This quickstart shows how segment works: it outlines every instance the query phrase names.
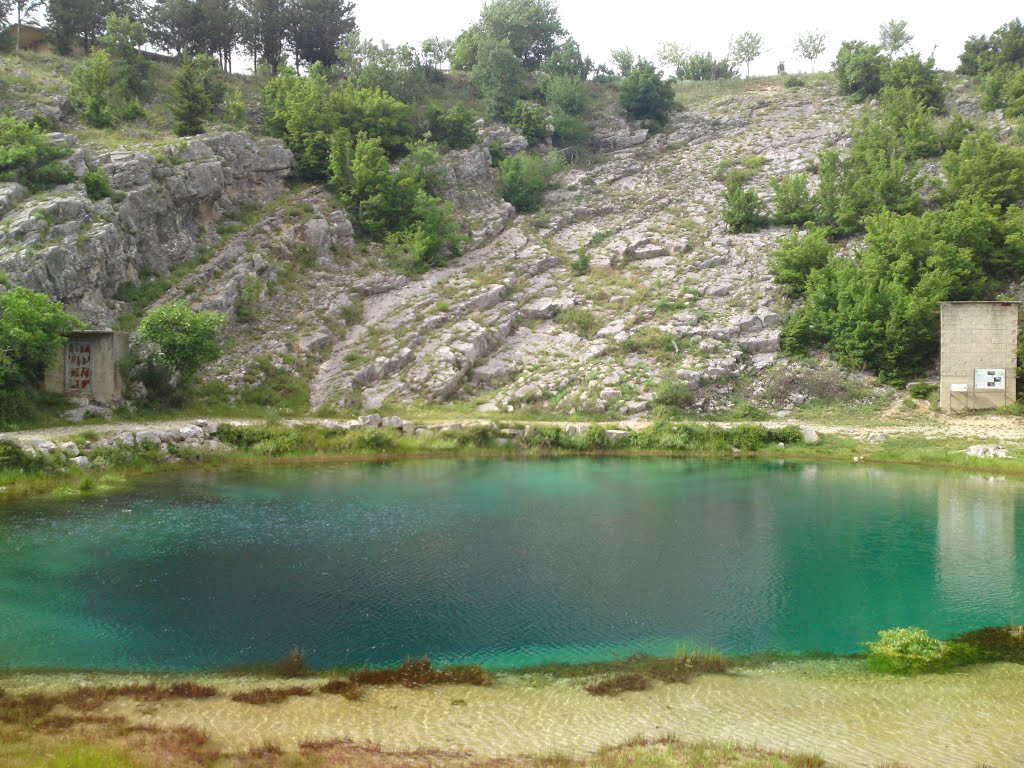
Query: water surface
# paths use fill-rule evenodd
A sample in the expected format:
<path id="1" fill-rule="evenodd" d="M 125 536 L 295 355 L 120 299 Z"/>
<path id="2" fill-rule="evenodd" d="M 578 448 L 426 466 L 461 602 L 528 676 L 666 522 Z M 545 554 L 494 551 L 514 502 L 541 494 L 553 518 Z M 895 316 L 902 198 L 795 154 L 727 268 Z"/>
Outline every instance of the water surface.
<path id="1" fill-rule="evenodd" d="M 1024 488 L 1014 481 L 928 471 L 748 461 L 703 462 L 668 459 L 567 459 L 554 461 L 436 460 L 171 474 L 148 480 L 129 494 L 76 500 L 7 502 L 0 517 L 0 666 L 52 668 L 185 669 L 270 661 L 298 645 L 311 665 L 389 664 L 426 653 L 438 662 L 477 662 L 497 666 L 612 658 L 640 651 L 670 654 L 683 644 L 732 652 L 763 650 L 854 652 L 880 628 L 917 624 L 945 637 L 980 626 L 1023 620 L 1024 566 L 1015 559 L 1024 526 L 1017 526 Z"/>

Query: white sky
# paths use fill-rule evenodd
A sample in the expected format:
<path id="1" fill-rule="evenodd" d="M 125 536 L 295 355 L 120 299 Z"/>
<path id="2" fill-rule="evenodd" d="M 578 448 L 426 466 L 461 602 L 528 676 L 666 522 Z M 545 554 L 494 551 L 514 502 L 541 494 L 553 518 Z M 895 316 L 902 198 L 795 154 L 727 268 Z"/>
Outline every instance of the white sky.
<path id="1" fill-rule="evenodd" d="M 604 0 L 562 0 L 558 4 L 563 25 L 577 39 L 583 52 L 597 63 L 609 62 L 609 50 L 626 47 L 654 61 L 659 41 L 668 40 L 725 57 L 730 38 L 748 29 L 762 35 L 766 52 L 751 65 L 751 74 L 774 74 L 777 62 L 785 59 L 789 73 L 803 69 L 804 62 L 792 51 L 796 35 L 815 28 L 828 33 L 828 51 L 817 63 L 817 70 L 828 69 L 842 41 L 856 39 L 877 42 L 879 25 L 890 19 L 905 19 L 914 38 L 911 47 L 926 56 L 935 48 L 936 66 L 944 70 L 955 69 L 964 41 L 971 35 L 988 34 L 1002 24 L 1024 14 L 1022 5 L 1005 0 L 984 0 L 957 4 L 957 12 L 947 10 L 955 5 L 949 0 L 862 0 L 850 2 L 800 0 L 774 3 L 764 0 L 727 0 L 723 2 L 659 2 L 655 0 L 633 0 L 627 3 Z M 478 18 L 482 0 L 443 0 L 439 3 L 422 0 L 355 0 L 355 14 L 362 36 L 395 44 L 416 43 L 433 36 L 452 38 Z"/>

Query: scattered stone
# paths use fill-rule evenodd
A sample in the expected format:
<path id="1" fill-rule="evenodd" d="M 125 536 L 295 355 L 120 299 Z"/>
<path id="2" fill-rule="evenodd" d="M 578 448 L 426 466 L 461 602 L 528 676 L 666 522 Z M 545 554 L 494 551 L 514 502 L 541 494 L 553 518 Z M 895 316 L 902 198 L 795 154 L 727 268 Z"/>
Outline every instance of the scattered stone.
<path id="1" fill-rule="evenodd" d="M 818 434 L 814 428 L 810 426 L 802 425 L 799 428 L 801 433 L 802 439 L 805 444 L 817 444 L 820 439 Z"/>
<path id="2" fill-rule="evenodd" d="M 82 470 L 87 470 L 90 466 L 90 461 L 88 457 L 79 455 L 81 456 L 76 456 L 69 459 L 69 462 L 77 467 Z"/>
<path id="3" fill-rule="evenodd" d="M 884 433 L 874 432 L 867 435 L 867 442 L 872 443 L 880 443 L 885 441 L 887 436 Z"/>
<path id="4" fill-rule="evenodd" d="M 982 444 L 970 446 L 963 452 L 969 456 L 985 458 L 1008 458 L 1008 452 L 1003 446 L 996 444 Z"/>

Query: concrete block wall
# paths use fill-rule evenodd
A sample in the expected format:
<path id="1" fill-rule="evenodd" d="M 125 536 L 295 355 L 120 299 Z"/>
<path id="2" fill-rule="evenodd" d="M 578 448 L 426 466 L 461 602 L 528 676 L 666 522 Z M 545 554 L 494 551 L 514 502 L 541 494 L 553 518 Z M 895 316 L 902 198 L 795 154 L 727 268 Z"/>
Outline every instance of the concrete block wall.
<path id="1" fill-rule="evenodd" d="M 945 412 L 958 412 L 998 407 L 1015 402 L 1019 302 L 942 302 L 940 306 L 941 321 L 940 382 L 940 408 Z M 975 387 L 975 373 L 977 369 L 1003 369 L 1005 373 L 1003 390 L 980 390 Z M 966 391 L 953 391 L 955 388 L 966 388 Z"/>

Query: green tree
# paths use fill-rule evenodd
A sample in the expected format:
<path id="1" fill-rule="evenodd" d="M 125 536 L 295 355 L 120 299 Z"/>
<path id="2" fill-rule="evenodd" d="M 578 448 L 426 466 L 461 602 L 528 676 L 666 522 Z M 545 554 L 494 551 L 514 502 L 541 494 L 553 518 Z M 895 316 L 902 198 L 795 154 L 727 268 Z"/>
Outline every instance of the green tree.
<path id="1" fill-rule="evenodd" d="M 611 58 L 620 76 L 623 77 L 630 73 L 638 61 L 638 57 L 628 48 L 624 48 L 611 51 Z"/>
<path id="2" fill-rule="evenodd" d="M 173 101 L 171 105 L 171 111 L 174 118 L 174 131 L 179 136 L 195 135 L 204 132 L 204 121 L 211 113 L 211 106 L 207 92 L 203 85 L 192 58 L 187 54 L 183 56 L 180 69 L 172 84 Z"/>
<path id="3" fill-rule="evenodd" d="M 817 30 L 801 33 L 796 39 L 794 48 L 794 52 L 798 53 L 801 57 L 811 63 L 811 71 L 814 72 L 816 60 L 824 53 L 827 47 L 827 34 Z"/>
<path id="4" fill-rule="evenodd" d="M 244 17 L 243 24 L 245 28 L 243 35 L 255 56 L 270 67 L 273 74 L 277 75 L 279 67 L 284 59 L 284 48 L 288 33 L 288 14 L 285 0 L 241 0 Z"/>
<path id="5" fill-rule="evenodd" d="M 61 303 L 51 300 L 43 294 L 21 287 L 15 287 L 0 294 L 0 389 L 5 390 L 36 386 L 41 382 L 46 367 L 55 360 L 71 331 L 81 327 L 81 322 L 66 312 Z"/>
<path id="6" fill-rule="evenodd" d="M 493 0 L 481 10 L 480 25 L 483 36 L 507 41 L 513 54 L 528 73 L 536 70 L 552 53 L 558 40 L 565 35 L 558 13 L 557 6 L 549 0 Z"/>
<path id="7" fill-rule="evenodd" d="M 111 126 L 115 121 L 113 109 L 110 103 L 111 73 L 111 64 L 109 54 L 104 50 L 96 50 L 74 67 L 71 76 L 71 96 L 72 102 L 85 121 L 94 127 L 103 128 Z"/>
<path id="8" fill-rule="evenodd" d="M 143 318 L 139 327 L 138 336 L 140 341 L 154 346 L 158 362 L 179 374 L 183 383 L 187 383 L 202 366 L 217 359 L 221 352 L 216 336 L 225 316 L 219 313 L 193 310 L 187 301 L 183 299 L 153 308 Z"/>
<path id="9" fill-rule="evenodd" d="M 141 23 L 128 17 L 112 14 L 107 17 L 105 34 L 99 41 L 105 50 L 109 51 L 115 62 L 113 76 L 117 90 L 122 99 L 128 100 L 149 98 L 150 90 L 150 81 L 152 65 L 140 52 L 141 47 L 147 42 L 147 32 Z"/>
<path id="10" fill-rule="evenodd" d="M 571 37 L 555 47 L 541 66 L 541 70 L 547 74 L 554 76 L 574 78 L 585 80 L 594 68 L 594 63 L 589 57 L 583 58 L 578 43 Z"/>
<path id="11" fill-rule="evenodd" d="M 62 55 L 70 54 L 75 43 L 81 43 L 86 53 L 90 53 L 95 42 L 104 30 L 107 16 L 113 12 L 126 13 L 131 7 L 131 3 L 115 0 L 46 0 L 46 17 L 54 38 L 58 52 Z"/>
<path id="12" fill-rule="evenodd" d="M 674 94 L 671 84 L 662 78 L 662 74 L 650 63 L 640 58 L 622 79 L 620 87 L 620 105 L 630 119 L 646 121 L 649 126 L 655 129 L 662 127 L 668 120 L 674 101 Z"/>
<path id="13" fill-rule="evenodd" d="M 907 21 L 893 19 L 879 26 L 879 39 L 881 49 L 885 51 L 890 58 L 894 58 L 896 54 L 912 42 L 913 36 L 906 31 L 907 27 Z"/>
<path id="14" fill-rule="evenodd" d="M 298 60 L 308 65 L 317 62 L 329 67 L 337 62 L 337 50 L 342 39 L 356 28 L 353 3 L 342 0 L 290 0 L 287 6 L 288 24 L 288 38 Z"/>
<path id="15" fill-rule="evenodd" d="M 479 24 L 475 24 L 459 34 L 454 43 L 450 61 L 452 69 L 462 71 L 472 70 L 476 65 L 481 35 L 481 29 Z"/>
<path id="16" fill-rule="evenodd" d="M 71 153 L 71 148 L 65 144 L 54 144 L 38 125 L 18 122 L 12 117 L 0 117 L 0 181 L 20 183 L 34 193 L 54 185 L 68 182 L 74 178 L 71 168 L 60 161 Z"/>
<path id="17" fill-rule="evenodd" d="M 485 36 L 480 39 L 477 55 L 477 62 L 471 73 L 472 82 L 479 91 L 487 116 L 493 119 L 501 119 L 513 108 L 522 88 L 523 71 L 521 62 L 514 52 L 508 40 Z"/>
<path id="18" fill-rule="evenodd" d="M 746 73 L 749 78 L 750 63 L 759 57 L 763 51 L 763 38 L 751 31 L 744 31 L 730 42 L 729 57 L 734 63 L 746 65 Z"/>
<path id="19" fill-rule="evenodd" d="M 44 5 L 45 0 L 5 0 L 0 1 L 0 19 L 5 19 L 13 7 L 16 13 L 16 29 L 15 50 L 21 50 L 21 27 L 24 20 Z"/>

